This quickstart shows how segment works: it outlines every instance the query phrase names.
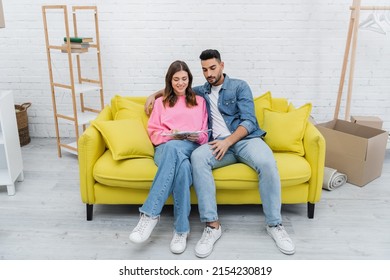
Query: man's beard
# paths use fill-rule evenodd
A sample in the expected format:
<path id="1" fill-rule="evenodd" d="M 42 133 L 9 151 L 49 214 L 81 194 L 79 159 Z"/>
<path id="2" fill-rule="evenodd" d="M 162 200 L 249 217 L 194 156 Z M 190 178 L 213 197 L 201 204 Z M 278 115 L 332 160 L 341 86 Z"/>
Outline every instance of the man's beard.
<path id="1" fill-rule="evenodd" d="M 214 86 L 219 83 L 220 79 L 221 81 L 222 74 L 218 75 L 215 79 L 214 82 L 210 82 L 208 78 L 208 81 L 212 86 Z"/>

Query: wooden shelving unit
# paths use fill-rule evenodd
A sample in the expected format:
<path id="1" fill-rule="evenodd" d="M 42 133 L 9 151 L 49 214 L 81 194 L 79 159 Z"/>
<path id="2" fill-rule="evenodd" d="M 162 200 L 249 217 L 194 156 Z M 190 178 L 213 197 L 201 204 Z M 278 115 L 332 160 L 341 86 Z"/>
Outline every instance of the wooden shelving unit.
<path id="1" fill-rule="evenodd" d="M 23 172 L 23 166 L 21 150 L 19 139 L 16 117 L 13 96 L 11 91 L 0 91 L 0 186 L 7 186 L 8 195 L 15 195 L 15 181 L 23 181 L 24 177 Z"/>
<path id="2" fill-rule="evenodd" d="M 58 156 L 62 157 L 62 149 L 72 153 L 77 154 L 77 141 L 81 132 L 80 128 L 84 131 L 86 127 L 104 107 L 104 100 L 102 76 L 99 33 L 97 6 L 72 6 L 73 29 L 74 35 L 70 36 L 67 5 L 43 5 L 42 9 L 46 46 L 49 73 L 54 117 L 57 140 Z M 78 37 L 82 34 L 79 29 L 77 14 L 82 13 L 90 13 L 93 17 L 95 30 L 93 34 L 88 34 L 88 37 L 93 37 L 93 42 L 89 45 L 88 53 L 73 53 L 71 49 L 70 37 Z M 67 64 L 69 79 L 68 83 L 54 81 L 53 68 L 53 57 L 52 52 L 64 52 L 63 55 L 67 56 Z M 51 44 L 48 16 L 49 12 L 59 12 L 63 15 L 64 21 L 64 33 L 62 37 L 56 38 L 57 44 Z M 74 124 L 75 136 L 76 141 L 72 143 L 64 143 L 61 139 L 59 125 L 60 122 Z M 60 91 L 66 91 L 70 93 L 71 97 L 71 114 L 60 113 L 57 99 Z M 91 52 L 97 54 L 93 60 L 96 62 L 97 72 L 97 77 L 92 78 L 84 76 L 84 72 L 82 72 L 82 63 L 85 59 L 91 61 Z M 100 101 L 99 108 L 94 108 L 85 104 L 85 98 L 84 94 L 98 94 Z M 66 45 L 57 43 L 62 41 L 63 37 L 67 38 Z M 76 60 L 76 65 L 77 71 L 74 71 L 74 60 Z"/>

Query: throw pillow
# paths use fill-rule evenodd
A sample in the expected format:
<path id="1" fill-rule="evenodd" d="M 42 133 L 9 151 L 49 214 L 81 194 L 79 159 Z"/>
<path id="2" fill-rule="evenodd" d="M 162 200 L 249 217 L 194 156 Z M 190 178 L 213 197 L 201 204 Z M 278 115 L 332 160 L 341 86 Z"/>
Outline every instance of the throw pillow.
<path id="1" fill-rule="evenodd" d="M 255 114 L 260 127 L 263 128 L 264 110 L 266 108 L 270 109 L 272 106 L 272 99 L 271 92 L 269 91 L 264 94 L 258 97 L 254 98 Z"/>
<path id="2" fill-rule="evenodd" d="M 144 107 L 142 104 L 138 103 L 132 101 L 117 95 L 112 99 L 111 104 L 114 116 L 114 120 L 131 119 L 135 118 L 139 118 L 142 122 L 145 129 L 147 128 L 147 124 L 149 118 L 144 111 Z"/>
<path id="3" fill-rule="evenodd" d="M 142 123 L 139 119 L 122 119 L 124 120 L 104 121 L 93 121 L 92 123 L 101 133 L 107 146 L 111 152 L 114 160 L 119 160 L 131 158 L 154 157 L 154 148 L 146 132 Z"/>
<path id="4" fill-rule="evenodd" d="M 295 110 L 290 106 L 291 111 L 287 112 L 278 112 L 268 109 L 264 109 L 264 123 L 263 128 L 267 133 L 264 138 L 265 141 L 273 151 L 282 152 L 288 152 L 295 153 L 302 156 L 304 155 L 303 138 L 312 106 L 309 102 L 301 107 Z"/>

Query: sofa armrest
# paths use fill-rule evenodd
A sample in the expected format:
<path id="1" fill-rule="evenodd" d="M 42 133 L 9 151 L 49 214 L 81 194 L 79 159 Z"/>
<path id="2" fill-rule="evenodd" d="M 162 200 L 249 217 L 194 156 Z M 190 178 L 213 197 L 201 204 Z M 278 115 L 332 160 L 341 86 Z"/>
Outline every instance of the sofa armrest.
<path id="1" fill-rule="evenodd" d="M 93 176 L 93 172 L 94 166 L 97 160 L 102 156 L 106 149 L 105 143 L 103 138 L 99 131 L 95 127 L 91 125 L 86 129 L 80 137 L 78 141 L 78 156 L 79 168 L 80 186 L 81 198 L 84 203 L 93 204 L 95 200 L 94 189 L 95 180 Z M 105 107 L 100 113 L 96 119 L 97 120 L 112 120 L 112 116 L 110 107 Z"/>
<path id="2" fill-rule="evenodd" d="M 311 167 L 311 177 L 309 181 L 309 193 L 308 202 L 313 203 L 318 202 L 321 198 L 323 179 L 324 177 L 325 159 L 326 146 L 324 137 L 322 135 L 319 131 L 312 123 L 308 122 L 303 141 L 305 150 L 305 158 L 309 163 Z"/>

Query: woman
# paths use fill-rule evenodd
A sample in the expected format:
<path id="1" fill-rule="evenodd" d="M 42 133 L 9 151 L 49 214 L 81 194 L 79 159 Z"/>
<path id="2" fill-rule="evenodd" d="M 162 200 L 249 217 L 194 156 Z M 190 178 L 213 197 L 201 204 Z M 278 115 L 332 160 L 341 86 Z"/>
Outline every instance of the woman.
<path id="1" fill-rule="evenodd" d="M 161 212 L 167 198 L 172 194 L 174 203 L 174 229 L 173 238 L 170 244 L 170 250 L 174 253 L 181 253 L 185 251 L 187 239 L 190 229 L 189 225 L 190 203 L 190 188 L 192 181 L 190 158 L 192 151 L 202 144 L 206 143 L 208 139 L 207 126 L 207 113 L 205 101 L 202 97 L 196 96 L 191 87 L 193 77 L 186 63 L 182 61 L 175 61 L 170 65 L 165 78 L 165 88 L 162 98 L 156 99 L 148 124 L 148 132 L 151 140 L 155 147 L 155 153 L 154 160 L 158 168 L 157 172 L 147 199 L 140 209 L 140 219 L 137 225 L 129 236 L 130 240 L 136 243 L 140 243 L 147 240 L 157 223 Z"/>

